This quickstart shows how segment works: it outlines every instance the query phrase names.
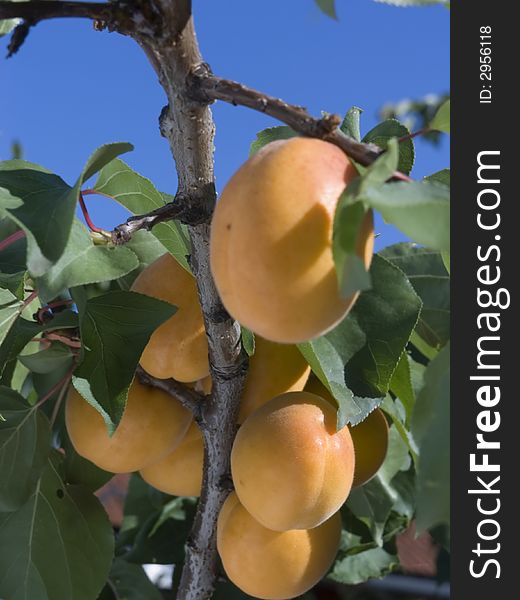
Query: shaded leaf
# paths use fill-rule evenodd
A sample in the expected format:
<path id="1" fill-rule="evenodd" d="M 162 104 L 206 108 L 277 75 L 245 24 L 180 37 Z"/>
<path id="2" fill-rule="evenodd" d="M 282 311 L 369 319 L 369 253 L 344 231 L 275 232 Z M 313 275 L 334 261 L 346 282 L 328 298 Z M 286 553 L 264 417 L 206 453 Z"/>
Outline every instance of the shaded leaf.
<path id="1" fill-rule="evenodd" d="M 315 0 L 316 3 L 323 13 L 324 12 L 327 16 L 337 20 L 337 16 L 335 4 L 335 0 Z"/>
<path id="2" fill-rule="evenodd" d="M 60 343 L 54 343 L 48 348 L 31 354 L 27 354 L 19 357 L 19 361 L 28 369 L 33 372 L 43 374 L 48 373 L 56 369 L 60 368 L 65 364 L 69 364 L 72 358 L 72 354 L 70 348 Z"/>
<path id="3" fill-rule="evenodd" d="M 387 150 L 389 141 L 393 138 L 401 138 L 407 136 L 410 132 L 406 126 L 405 126 L 396 119 L 388 119 L 377 125 L 364 136 L 363 143 L 372 143 Z M 414 144 L 412 139 L 406 139 L 398 143 L 398 161 L 397 170 L 408 175 L 413 167 L 415 156 Z"/>
<path id="4" fill-rule="evenodd" d="M 356 254 L 357 242 L 362 225 L 365 218 L 366 210 L 361 202 L 339 202 L 335 212 L 334 221 L 332 251 L 337 274 L 340 294 L 342 298 L 347 298 L 357 292 L 369 289 L 371 284 L 369 275 L 361 258 Z"/>
<path id="5" fill-rule="evenodd" d="M 450 187 L 450 169 L 447 168 L 425 177 L 426 180 L 440 183 Z"/>
<path id="6" fill-rule="evenodd" d="M 412 413 L 415 403 L 415 393 L 412 385 L 409 358 L 407 352 L 403 352 L 396 368 L 392 376 L 389 387 L 393 394 L 399 398 L 402 403 L 406 413 L 406 423 L 408 423 Z"/>
<path id="7" fill-rule="evenodd" d="M 441 254 L 435 251 L 409 243 L 399 243 L 386 248 L 380 253 L 402 270 L 407 276 L 410 282 L 423 302 L 423 306 L 415 332 L 432 348 L 439 349 L 450 339 L 450 279 Z"/>
<path id="8" fill-rule="evenodd" d="M 378 472 L 372 479 L 362 486 L 352 490 L 347 500 L 346 505 L 356 518 L 363 522 L 369 529 L 375 543 L 379 546 L 383 546 L 383 535 L 386 523 L 392 511 L 400 501 L 402 503 L 401 510 L 411 518 L 413 511 L 413 505 L 407 505 L 406 498 L 401 497 L 398 489 L 393 486 L 393 479 L 400 471 L 407 470 L 410 465 L 410 457 L 408 453 L 408 448 L 393 425 L 389 432 L 389 442 L 387 455 L 383 464 Z"/>
<path id="9" fill-rule="evenodd" d="M 112 589 L 117 593 L 116 600 L 163 600 L 163 596 L 150 580 L 142 567 L 138 565 L 130 563 L 120 558 L 116 558 L 113 564 L 109 577 Z"/>
<path id="10" fill-rule="evenodd" d="M 255 338 L 254 333 L 245 327 L 241 325 L 241 338 L 244 349 L 249 357 L 253 356 L 255 352 Z"/>
<path id="11" fill-rule="evenodd" d="M 256 139 L 251 143 L 249 154 L 251 156 L 257 152 L 261 148 L 271 142 L 274 141 L 287 139 L 298 136 L 298 134 L 288 126 L 277 126 L 275 127 L 268 128 L 257 133 Z"/>
<path id="12" fill-rule="evenodd" d="M 366 338 L 364 346 L 356 352 L 346 367 L 346 383 L 355 394 L 372 397 L 384 397 L 388 391 L 391 379 L 406 345 L 417 322 L 421 309 L 421 301 L 402 272 L 380 255 L 374 255 L 371 268 L 372 289 L 362 294 L 351 311 L 351 318 L 356 320 L 360 328 L 364 331 Z"/>
<path id="13" fill-rule="evenodd" d="M 25 271 L 21 271 L 14 273 L 4 273 L 0 272 L 0 288 L 5 289 L 11 292 L 14 296 L 20 300 L 22 300 L 24 296 L 24 287 Z"/>
<path id="14" fill-rule="evenodd" d="M 40 410 L 28 405 L 22 396 L 10 389 L 2 386 L 0 390 L 0 413 L 2 417 L 0 421 L 0 512 L 14 510 L 26 502 L 36 486 L 37 482 L 46 463 L 50 448 L 51 435 L 49 422 Z"/>
<path id="15" fill-rule="evenodd" d="M 15 321 L 19 316 L 21 311 L 22 303 L 13 293 L 6 289 L 0 289 L 0 345 L 4 340 Z"/>
<path id="16" fill-rule="evenodd" d="M 87 230 L 79 220 L 75 219 L 71 232 L 71 236 L 61 257 L 43 276 L 36 279 L 40 295 L 45 301 L 49 301 L 68 288 L 116 279 L 127 274 L 139 266 L 138 257 L 127 246 L 117 246 L 95 245 L 92 240 Z"/>
<path id="17" fill-rule="evenodd" d="M 111 526 L 106 513 L 97 499 L 87 491 L 79 486 L 66 486 L 59 475 L 59 460 L 56 453 L 48 463 L 33 493 L 22 507 L 14 512 L 0 514 L 0 536 L 4 545 L 10 551 L 0 553 L 0 595 L 9 599 L 54 600 L 61 598 L 72 600 L 91 600 L 97 597 L 108 575 L 112 561 L 114 540 Z"/>
<path id="18" fill-rule="evenodd" d="M 105 166 L 100 172 L 94 187 L 97 192 L 108 195 L 135 215 L 145 214 L 163 206 L 168 202 L 174 201 L 173 197 L 159 192 L 154 186 L 151 181 L 134 171 L 122 160 L 116 159 Z M 190 254 L 189 240 L 186 227 L 173 220 L 153 226 L 152 233 L 186 270 L 190 271 L 186 256 Z"/>
<path id="19" fill-rule="evenodd" d="M 376 547 L 360 552 L 348 555 L 336 562 L 331 573 L 329 574 L 329 578 L 344 584 L 355 585 L 362 583 L 372 578 L 381 578 L 391 573 L 399 568 L 399 560 L 397 556 L 389 553 L 382 548 Z"/>
<path id="20" fill-rule="evenodd" d="M 425 371 L 423 388 L 419 394 L 412 419 L 412 432 L 419 445 L 420 451 L 417 481 L 417 525 L 419 532 L 440 524 L 449 524 L 450 520 L 450 348 L 448 343 L 431 362 Z"/>
<path id="21" fill-rule="evenodd" d="M 27 240 L 27 266 L 32 275 L 37 277 L 42 275 L 60 258 L 67 244 L 73 221 L 80 188 L 85 181 L 116 156 L 133 148 L 129 143 L 115 143 L 100 147 L 89 158 L 73 188 L 57 176 L 47 172 L 42 168 L 20 160 L 6 161 L 0 165 L 0 213 L 11 219 L 25 232 Z"/>
<path id="22" fill-rule="evenodd" d="M 0 384 L 8 386 L 11 384 L 11 380 L 16 364 L 19 355 L 32 338 L 41 333 L 41 327 L 35 322 L 19 317 L 9 331 L 0 347 Z"/>
<path id="23" fill-rule="evenodd" d="M 90 299 L 80 309 L 80 325 L 83 353 L 82 360 L 74 374 L 73 383 L 78 392 L 102 414 L 109 430 L 113 430 L 120 420 L 126 403 L 128 388 L 133 378 L 136 367 L 146 344 L 154 330 L 176 312 L 176 307 L 167 303 L 148 296 L 128 291 L 113 291 Z"/>
<path id="24" fill-rule="evenodd" d="M 355 424 L 361 421 L 376 407 L 381 403 L 388 390 L 391 378 L 417 321 L 421 303 L 410 284 L 402 272 L 382 257 L 375 255 L 370 269 L 372 289 L 361 294 L 348 316 L 335 328 L 327 334 L 298 346 L 314 372 L 338 402 L 338 428 L 347 423 Z"/>
<path id="25" fill-rule="evenodd" d="M 448 99 L 440 106 L 438 110 L 430 124 L 430 128 L 436 130 L 441 131 L 446 133 L 450 133 L 450 100 Z"/>
<path id="26" fill-rule="evenodd" d="M 349 109 L 344 118 L 340 126 L 340 130 L 347 135 L 357 141 L 361 141 L 360 124 L 360 116 L 363 111 L 361 108 L 354 106 Z"/>
<path id="27" fill-rule="evenodd" d="M 436 182 L 420 181 L 389 183 L 381 186 L 370 187 L 364 191 L 362 198 L 369 206 L 379 211 L 387 223 L 393 224 L 415 241 L 436 250 L 447 250 L 450 246 L 450 215 L 449 188 Z"/>

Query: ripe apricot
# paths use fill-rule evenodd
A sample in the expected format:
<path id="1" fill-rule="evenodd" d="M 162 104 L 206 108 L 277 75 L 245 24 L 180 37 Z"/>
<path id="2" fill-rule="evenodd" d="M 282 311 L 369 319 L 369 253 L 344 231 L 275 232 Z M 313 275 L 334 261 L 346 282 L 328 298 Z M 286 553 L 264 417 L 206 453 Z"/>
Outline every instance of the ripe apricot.
<path id="1" fill-rule="evenodd" d="M 330 330 L 347 314 L 359 294 L 346 298 L 340 297 L 332 252 L 333 219 L 338 199 L 345 187 L 356 175 L 356 170 L 342 150 L 330 143 L 316 139 L 298 137 L 287 140 L 271 142 L 246 161 L 225 186 L 212 219 L 210 250 L 211 269 L 220 295 L 227 310 L 239 322 L 266 339 L 283 343 L 297 343 L 314 338 Z M 372 213 L 368 211 L 358 236 L 357 253 L 368 267 L 372 258 L 374 238 Z"/>
<path id="2" fill-rule="evenodd" d="M 135 379 L 129 390 L 127 404 L 121 420 L 114 434 L 109 436 L 105 423 L 101 415 L 72 387 L 69 393 L 66 405 L 66 425 L 69 436 L 77 452 L 104 470 L 116 473 L 122 473 L 136 471 L 157 460 L 172 450 L 178 445 L 187 431 L 192 420 L 191 412 L 184 408 L 179 401 L 158 389 L 144 386 Z"/>
<path id="3" fill-rule="evenodd" d="M 242 424 L 250 414 L 277 395 L 290 391 L 302 391 L 310 372 L 310 368 L 303 356 L 295 345 L 278 344 L 256 336 L 255 341 L 255 352 L 249 362 L 249 368 L 240 404 L 238 422 Z"/>
<path id="4" fill-rule="evenodd" d="M 353 487 L 358 487 L 363 485 L 369 481 L 375 475 L 382 465 L 386 457 L 388 446 L 388 424 L 384 413 L 378 408 L 373 411 L 360 423 L 353 427 L 349 427 L 353 443 L 356 456 L 356 466 L 355 466 Z"/>
<path id="5" fill-rule="evenodd" d="M 149 465 L 139 472 L 146 482 L 163 492 L 178 496 L 199 496 L 201 490 L 203 470 L 204 448 L 202 434 L 197 424 L 193 421 L 181 443 L 170 453 L 157 462 Z"/>
<path id="6" fill-rule="evenodd" d="M 306 392 L 288 392 L 277 397 L 261 407 L 248 417 L 239 430 L 232 449 L 231 458 L 232 477 L 238 497 L 248 512 L 265 527 L 277 531 L 313 528 L 325 521 L 344 504 L 351 488 L 354 469 L 354 452 L 351 437 L 347 427 L 336 432 L 336 412 L 332 406 L 320 397 Z"/>
<path id="7" fill-rule="evenodd" d="M 264 527 L 249 514 L 240 502 L 236 494 L 232 493 L 225 502 L 219 515 L 217 527 L 217 547 L 226 573 L 230 580 L 245 593 L 258 598 L 269 600 L 282 600 L 296 597 L 310 589 L 323 578 L 332 564 L 339 546 L 341 531 L 341 518 L 337 512 L 318 527 L 307 530 L 292 530 L 281 532 L 272 531 Z"/>
<path id="8" fill-rule="evenodd" d="M 204 325 L 195 280 L 169 253 L 160 257 L 141 272 L 132 285 L 133 291 L 157 298 L 177 306 L 177 312 L 154 331 L 140 359 L 141 366 L 153 376 L 162 379 L 172 378 L 184 382 L 192 382 L 205 377 L 209 374 L 208 351 Z"/>
<path id="9" fill-rule="evenodd" d="M 353 487 L 359 487 L 368 482 L 377 472 L 385 460 L 388 446 L 388 424 L 384 413 L 378 408 L 373 411 L 359 424 L 349 427 L 354 447 L 355 457 L 355 463 Z M 336 405 L 334 398 L 316 377 L 310 377 L 304 390 L 320 396 L 332 404 Z"/>

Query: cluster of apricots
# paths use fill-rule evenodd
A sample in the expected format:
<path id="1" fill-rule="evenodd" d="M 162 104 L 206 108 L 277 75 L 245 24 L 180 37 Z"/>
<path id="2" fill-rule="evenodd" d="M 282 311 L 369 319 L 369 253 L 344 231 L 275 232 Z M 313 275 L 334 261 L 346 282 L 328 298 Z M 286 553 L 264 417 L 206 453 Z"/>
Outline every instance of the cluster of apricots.
<path id="1" fill-rule="evenodd" d="M 376 473 L 387 454 L 388 424 L 381 410 L 374 411 L 361 424 L 337 429 L 336 401 L 315 376 L 295 344 L 323 334 L 343 318 L 355 301 L 355 296 L 345 299 L 339 295 L 331 248 L 334 212 L 339 195 L 356 173 L 344 153 L 334 146 L 315 139 L 297 138 L 268 144 L 241 167 L 227 185 L 214 213 L 211 238 L 211 268 L 223 303 L 232 316 L 255 333 L 255 352 L 251 359 L 237 419 L 239 426 L 230 457 L 234 490 L 223 505 L 217 524 L 217 546 L 226 575 L 244 592 L 262 599 L 290 599 L 307 591 L 327 573 L 339 548 L 342 521 L 339 511 L 354 486 L 362 485 Z M 159 490 L 177 496 L 199 496 L 201 491 L 204 456 L 203 436 L 191 413 L 169 394 L 133 381 L 123 417 L 113 436 L 108 435 L 102 416 L 73 389 L 66 402 L 66 427 L 77 452 L 102 468 L 113 473 L 139 471 L 144 480 Z M 195 279 L 167 253 L 145 269 L 135 280 L 132 290 L 175 304 L 178 311 L 154 332 L 141 357 L 141 365 L 151 376 L 185 382 L 207 395 L 211 389 L 207 342 Z M 359 234 L 357 252 L 368 268 L 373 250 L 372 215 L 368 212 Z"/>

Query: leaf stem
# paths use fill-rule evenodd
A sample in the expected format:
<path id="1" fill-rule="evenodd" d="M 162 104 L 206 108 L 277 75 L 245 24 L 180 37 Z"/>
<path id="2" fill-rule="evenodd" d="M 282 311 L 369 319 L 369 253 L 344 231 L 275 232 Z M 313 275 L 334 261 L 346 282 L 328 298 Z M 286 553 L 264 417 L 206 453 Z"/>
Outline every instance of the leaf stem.
<path id="1" fill-rule="evenodd" d="M 87 225 L 92 232 L 98 233 L 104 236 L 111 236 L 104 230 L 96 226 L 91 219 L 83 197 L 85 194 L 84 192 L 80 192 L 79 197 L 79 204 Z"/>
<path id="2" fill-rule="evenodd" d="M 34 406 L 35 409 L 39 408 L 42 405 L 67 383 L 72 377 L 72 375 L 77 365 L 73 365 L 62 379 L 61 379 L 46 392 L 45 394 Z"/>
<path id="3" fill-rule="evenodd" d="M 17 241 L 22 238 L 25 237 L 25 232 L 22 230 L 18 230 L 0 242 L 0 252 L 4 250 Z"/>

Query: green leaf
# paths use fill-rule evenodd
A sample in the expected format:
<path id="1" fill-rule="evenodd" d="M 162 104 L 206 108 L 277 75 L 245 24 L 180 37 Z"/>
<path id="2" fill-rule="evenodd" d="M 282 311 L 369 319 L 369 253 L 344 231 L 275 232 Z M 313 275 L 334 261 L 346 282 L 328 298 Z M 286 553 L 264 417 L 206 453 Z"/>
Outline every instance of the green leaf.
<path id="1" fill-rule="evenodd" d="M 337 15 L 335 5 L 335 0 L 314 0 L 323 13 L 332 18 L 337 20 Z"/>
<path id="2" fill-rule="evenodd" d="M 393 224 L 415 241 L 436 250 L 448 250 L 450 246 L 450 213 L 449 190 L 446 186 L 428 181 L 405 182 L 390 183 L 377 187 L 370 187 L 364 191 L 362 198 L 369 206 L 379 211 L 387 223 Z"/>
<path id="3" fill-rule="evenodd" d="M 362 486 L 352 490 L 347 500 L 346 505 L 356 518 L 365 524 L 369 529 L 375 543 L 379 546 L 383 546 L 383 536 L 387 520 L 392 510 L 398 506 L 407 517 L 411 518 L 413 514 L 413 507 L 408 503 L 407 498 L 402 497 L 398 488 L 394 487 L 393 480 L 399 472 L 408 470 L 410 463 L 410 458 L 407 447 L 396 428 L 392 426 L 389 432 L 389 444 L 386 458 L 378 473 L 368 482 Z"/>
<path id="4" fill-rule="evenodd" d="M 335 328 L 327 334 L 298 346 L 314 372 L 331 393 L 338 403 L 338 429 L 347 423 L 356 424 L 361 421 L 376 407 L 381 403 L 388 390 L 391 378 L 417 321 L 421 303 L 404 274 L 381 256 L 375 255 L 370 270 L 372 289 L 361 294 L 348 316 Z"/>
<path id="5" fill-rule="evenodd" d="M 438 252 L 409 243 L 400 243 L 384 249 L 381 254 L 404 272 L 422 301 L 423 307 L 415 332 L 431 347 L 438 350 L 450 339 L 450 279 L 443 262 L 442 255 Z"/>
<path id="6" fill-rule="evenodd" d="M 347 201 L 343 203 L 342 198 L 338 203 L 335 213 L 333 229 L 333 238 L 332 251 L 339 285 L 340 297 L 347 298 L 357 292 L 369 289 L 371 285 L 370 278 L 363 261 L 356 253 L 358 236 L 366 214 L 365 208 L 361 202 L 351 203 Z"/>
<path id="7" fill-rule="evenodd" d="M 83 353 L 82 361 L 75 372 L 73 383 L 78 392 L 101 413 L 111 432 L 119 422 L 126 404 L 128 388 L 133 378 L 136 367 L 146 344 L 154 330 L 176 312 L 176 307 L 167 303 L 148 296 L 128 291 L 113 291 L 87 300 L 85 306 L 80 309 L 80 325 Z"/>
<path id="8" fill-rule="evenodd" d="M 341 125 L 340 126 L 340 130 L 347 135 L 357 141 L 361 141 L 360 124 L 360 116 L 363 111 L 361 108 L 354 106 L 349 109 L 345 116 Z"/>
<path id="9" fill-rule="evenodd" d="M 405 276 L 400 270 L 380 255 L 374 255 L 371 268 L 372 290 L 362 293 L 351 312 L 351 318 L 356 319 L 359 326 L 364 332 L 366 337 L 365 345 L 353 356 L 346 368 L 346 383 L 357 396 L 384 397 L 388 391 L 391 379 L 418 319 L 421 309 L 421 301 Z"/>
<path id="10" fill-rule="evenodd" d="M 48 348 L 31 354 L 27 354 L 19 357 L 19 361 L 28 369 L 33 372 L 42 374 L 49 373 L 54 370 L 60 368 L 65 364 L 70 364 L 73 355 L 69 347 L 58 342 L 53 344 Z"/>
<path id="11" fill-rule="evenodd" d="M 173 197 L 160 193 L 154 186 L 150 180 L 135 172 L 123 161 L 116 159 L 105 166 L 100 172 L 94 188 L 99 193 L 108 195 L 135 215 L 147 213 L 163 206 L 168 202 L 174 201 Z M 186 270 L 190 271 L 186 257 L 191 253 L 186 227 L 173 220 L 153 226 L 152 233 Z"/>
<path id="12" fill-rule="evenodd" d="M 19 317 L 9 331 L 0 347 L 0 385 L 10 386 L 13 373 L 19 355 L 32 338 L 36 336 L 41 331 L 41 327 L 35 322 L 27 320 Z"/>
<path id="13" fill-rule="evenodd" d="M 144 570 L 140 565 L 132 564 L 121 558 L 116 558 L 113 564 L 109 577 L 110 587 L 117 593 L 116 600 L 162 600 L 163 596 L 150 580 Z"/>
<path id="14" fill-rule="evenodd" d="M 27 240 L 27 267 L 31 274 L 37 277 L 42 275 L 60 258 L 68 242 L 80 189 L 85 181 L 116 156 L 133 148 L 130 144 L 116 143 L 103 146 L 97 149 L 88 160 L 74 187 L 70 187 L 59 177 L 31 164 L 20 160 L 6 161 L 0 165 L 0 215 L 6 216 L 15 222 L 25 232 Z"/>
<path id="15" fill-rule="evenodd" d="M 450 133 L 450 100 L 448 99 L 440 106 L 435 116 L 430 124 L 430 128 L 436 130 L 441 131 L 446 133 Z"/>
<path id="16" fill-rule="evenodd" d="M 241 325 L 241 334 L 242 344 L 246 352 L 249 357 L 253 356 L 255 352 L 255 338 L 254 333 L 245 327 Z"/>
<path id="17" fill-rule="evenodd" d="M 6 19 L 0 20 L 0 38 L 5 35 L 11 32 L 21 21 L 22 20 L 15 18 L 17 19 Z M 17 0 L 11 0 L 14 1 L 19 1 Z"/>
<path id="18" fill-rule="evenodd" d="M 443 184 L 450 187 L 450 169 L 446 168 L 424 178 L 425 180 L 432 181 Z"/>
<path id="19" fill-rule="evenodd" d="M 0 288 L 9 290 L 14 296 L 20 300 L 22 300 L 24 296 L 24 291 L 25 271 L 20 271 L 15 273 L 4 273 L 0 272 Z"/>
<path id="20" fill-rule="evenodd" d="M 137 474 L 131 478 L 127 496 L 125 502 L 123 526 L 118 540 L 118 549 L 127 561 L 135 563 L 182 564 L 184 557 L 184 545 L 191 529 L 196 505 L 196 500 L 192 498 L 180 498 L 173 502 L 171 496 L 159 492 L 144 482 Z M 173 518 L 162 518 L 165 516 Z"/>
<path id="21" fill-rule="evenodd" d="M 61 441 L 65 451 L 65 456 L 63 465 L 64 469 L 64 479 L 69 484 L 80 485 L 92 492 L 96 491 L 113 478 L 114 474 L 101 469 L 88 460 L 84 458 L 76 452 L 69 439 L 67 437 Z"/>
<path id="22" fill-rule="evenodd" d="M 0 289 L 0 344 L 2 343 L 16 320 L 20 316 L 22 303 L 16 296 L 6 289 Z"/>
<path id="23" fill-rule="evenodd" d="M 250 147 L 249 156 L 254 154 L 264 146 L 273 141 L 289 139 L 298 136 L 298 134 L 288 126 L 276 126 L 258 132 L 256 138 L 252 143 Z"/>
<path id="24" fill-rule="evenodd" d="M 406 423 L 409 423 L 415 403 L 415 393 L 412 385 L 409 358 L 407 353 L 403 352 L 396 368 L 392 376 L 389 387 L 393 394 L 399 398 L 402 403 L 406 413 Z"/>
<path id="25" fill-rule="evenodd" d="M 440 524 L 449 524 L 450 520 L 450 347 L 448 343 L 431 362 L 425 371 L 423 388 L 419 394 L 412 419 L 412 432 L 419 445 L 420 450 L 417 481 L 417 525 L 419 532 Z"/>
<path id="26" fill-rule="evenodd" d="M 401 138 L 410 134 L 410 130 L 396 119 L 387 119 L 375 127 L 366 134 L 363 139 L 363 143 L 372 143 L 384 149 L 388 148 L 389 141 L 393 138 Z M 411 173 L 415 158 L 414 144 L 412 139 L 406 139 L 398 143 L 398 156 L 399 156 L 397 168 L 400 172 L 407 174 Z"/>
<path id="27" fill-rule="evenodd" d="M 399 561 L 398 557 L 389 553 L 382 548 L 376 547 L 354 554 L 348 555 L 336 562 L 332 571 L 329 576 L 332 580 L 345 584 L 354 585 L 362 583 L 372 578 L 381 578 L 393 572 L 399 568 Z"/>
<path id="28" fill-rule="evenodd" d="M 59 460 L 56 453 L 48 463 L 36 488 L 25 504 L 15 512 L 0 514 L 0 535 L 3 545 L 10 551 L 0 553 L 0 596 L 11 599 L 52 600 L 62 599 L 73 600 L 91 600 L 97 597 L 108 576 L 112 561 L 114 540 L 111 526 L 106 513 L 97 499 L 80 486 L 66 486 L 59 475 Z"/>
<path id="29" fill-rule="evenodd" d="M 103 246 L 94 244 L 86 228 L 79 220 L 75 219 L 73 225 L 70 239 L 60 259 L 42 276 L 37 279 L 38 290 L 44 301 L 49 301 L 68 288 L 116 279 L 127 274 L 139 266 L 139 261 L 134 252 L 125 246 Z"/>
<path id="30" fill-rule="evenodd" d="M 0 386 L 0 413 L 2 417 L 0 421 L 0 512 L 14 510 L 26 502 L 34 489 L 46 463 L 50 448 L 51 437 L 50 426 L 48 421 L 41 411 L 28 405 L 21 395 L 6 387 Z"/>

